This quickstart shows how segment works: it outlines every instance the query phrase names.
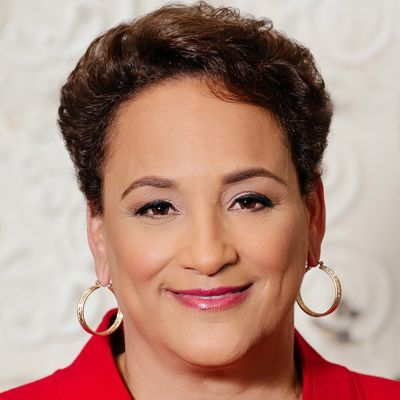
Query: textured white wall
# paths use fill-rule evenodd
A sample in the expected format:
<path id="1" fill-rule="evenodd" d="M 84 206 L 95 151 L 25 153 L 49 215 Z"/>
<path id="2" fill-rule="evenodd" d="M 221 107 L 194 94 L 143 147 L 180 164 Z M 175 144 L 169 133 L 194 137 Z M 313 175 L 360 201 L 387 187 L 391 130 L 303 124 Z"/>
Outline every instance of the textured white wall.
<path id="1" fill-rule="evenodd" d="M 0 305 L 0 390 L 40 377 L 70 363 L 88 338 L 78 325 L 75 314 L 76 303 L 83 290 L 94 282 L 95 277 L 85 235 L 84 203 L 74 181 L 72 167 L 55 125 L 59 89 L 65 78 L 91 40 L 104 29 L 161 5 L 164 1 L 92 0 L 0 0 Z M 213 0 L 212 4 L 228 4 L 260 16 L 270 17 L 276 26 L 309 46 L 316 57 L 332 93 L 336 108 L 324 175 L 329 221 L 322 259 L 339 274 L 343 284 L 344 296 L 342 307 L 332 316 L 316 320 L 297 311 L 297 326 L 309 341 L 326 357 L 360 371 L 392 377 L 400 376 L 399 315 L 400 263 L 399 228 L 400 224 L 400 127 L 399 114 L 400 82 L 398 75 L 400 56 L 400 9 L 398 0 L 233 0 L 226 2 Z M 321 272 L 308 276 L 303 287 L 303 297 L 317 308 L 329 303 L 334 291 Z M 101 293 L 89 301 L 91 320 L 95 326 L 105 310 L 113 304 L 112 298 Z"/>

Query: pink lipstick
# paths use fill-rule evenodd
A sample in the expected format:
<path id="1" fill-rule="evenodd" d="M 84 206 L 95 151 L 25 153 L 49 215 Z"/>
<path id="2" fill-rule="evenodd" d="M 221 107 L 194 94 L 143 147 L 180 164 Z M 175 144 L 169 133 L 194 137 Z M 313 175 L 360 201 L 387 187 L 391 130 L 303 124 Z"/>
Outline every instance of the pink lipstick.
<path id="1" fill-rule="evenodd" d="M 201 310 L 222 310 L 230 308 L 243 302 L 250 293 L 251 283 L 243 286 L 227 287 L 222 287 L 207 289 L 200 288 L 187 290 L 169 290 L 169 291 L 177 301 L 185 306 Z"/>

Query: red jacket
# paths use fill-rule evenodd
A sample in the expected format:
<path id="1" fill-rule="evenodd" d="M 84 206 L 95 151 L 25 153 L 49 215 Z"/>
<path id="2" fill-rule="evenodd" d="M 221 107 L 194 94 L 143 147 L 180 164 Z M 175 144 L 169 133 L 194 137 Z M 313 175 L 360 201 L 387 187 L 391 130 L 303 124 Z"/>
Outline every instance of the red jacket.
<path id="1" fill-rule="evenodd" d="M 0 400 L 132 400 L 130 393 L 125 386 L 114 361 L 111 345 L 113 335 L 109 337 L 100 337 L 94 336 L 90 339 L 74 362 L 68 367 L 58 370 L 49 376 L 0 394 Z M 295 339 L 295 348 L 300 357 L 303 385 L 303 400 L 386 400 L 390 399 L 400 400 L 400 382 L 353 372 L 342 366 L 330 363 L 324 359 L 304 340 L 296 330 Z M 110 320 L 115 314 L 117 310 L 111 310 L 105 316 L 98 329 L 104 331 L 110 324 Z"/>

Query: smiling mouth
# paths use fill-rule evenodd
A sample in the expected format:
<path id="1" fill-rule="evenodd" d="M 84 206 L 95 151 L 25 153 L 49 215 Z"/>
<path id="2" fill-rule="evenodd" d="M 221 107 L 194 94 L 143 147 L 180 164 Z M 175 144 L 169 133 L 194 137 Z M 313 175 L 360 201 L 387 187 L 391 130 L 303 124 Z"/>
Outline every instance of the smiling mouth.
<path id="1" fill-rule="evenodd" d="M 208 310 L 224 310 L 240 304 L 249 296 L 252 283 L 246 285 L 231 287 L 221 287 L 209 289 L 200 288 L 185 290 L 169 290 L 175 300 L 176 300 L 181 304 L 187 307 L 205 311 Z"/>

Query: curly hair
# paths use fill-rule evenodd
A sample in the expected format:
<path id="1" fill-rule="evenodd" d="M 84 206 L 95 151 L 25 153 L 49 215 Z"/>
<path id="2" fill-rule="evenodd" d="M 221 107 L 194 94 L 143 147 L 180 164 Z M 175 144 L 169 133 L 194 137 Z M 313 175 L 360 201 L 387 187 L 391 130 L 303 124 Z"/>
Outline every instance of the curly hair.
<path id="1" fill-rule="evenodd" d="M 272 114 L 280 126 L 295 166 L 302 195 L 310 194 L 321 173 L 321 161 L 326 145 L 332 114 L 332 104 L 324 82 L 308 49 L 275 29 L 269 19 L 241 15 L 238 9 L 230 7 L 214 7 L 202 1 L 190 5 L 169 4 L 130 22 L 120 24 L 97 37 L 90 45 L 62 87 L 58 121 L 64 141 L 72 159 L 80 188 L 84 194 L 93 214 L 103 213 L 102 191 L 103 187 L 102 172 L 112 134 L 112 122 L 120 105 L 133 98 L 145 89 L 167 80 L 194 77 L 204 80 L 214 95 L 227 101 L 243 102 L 261 106 Z"/>

